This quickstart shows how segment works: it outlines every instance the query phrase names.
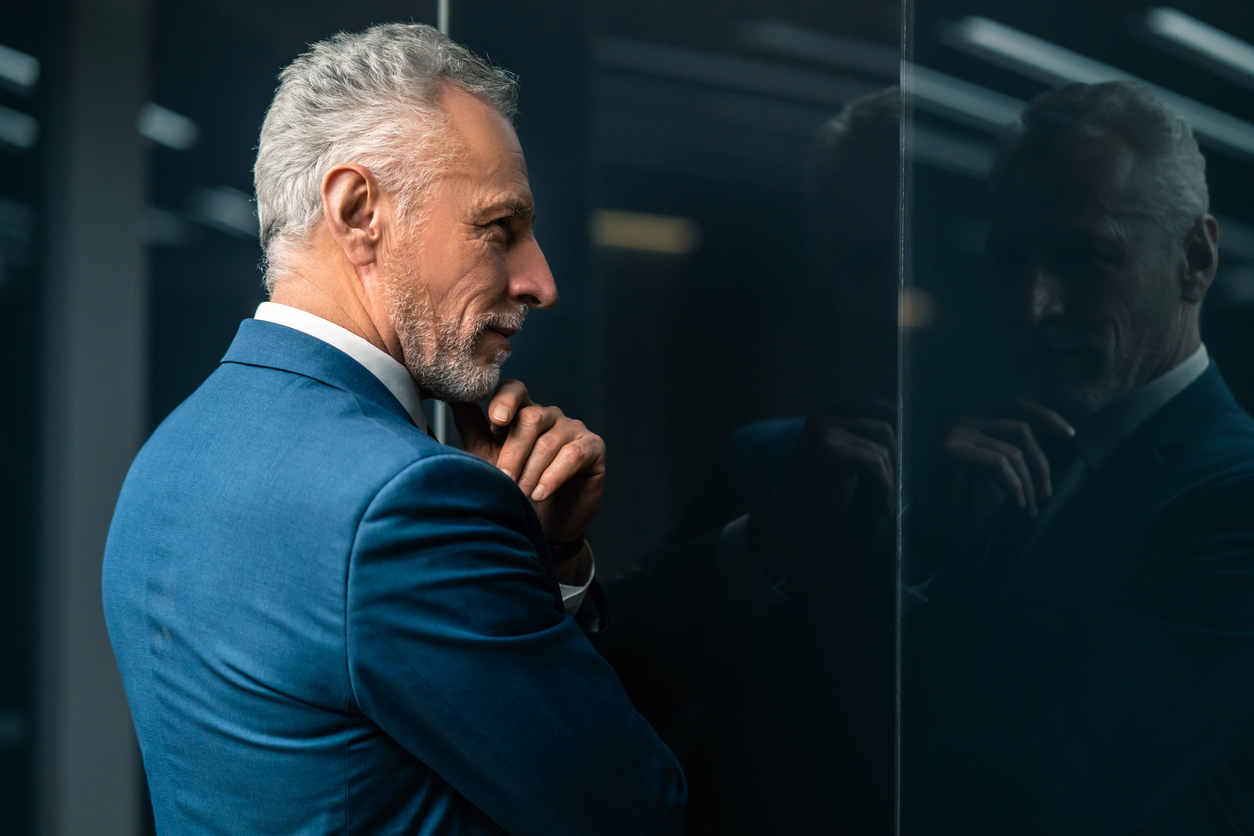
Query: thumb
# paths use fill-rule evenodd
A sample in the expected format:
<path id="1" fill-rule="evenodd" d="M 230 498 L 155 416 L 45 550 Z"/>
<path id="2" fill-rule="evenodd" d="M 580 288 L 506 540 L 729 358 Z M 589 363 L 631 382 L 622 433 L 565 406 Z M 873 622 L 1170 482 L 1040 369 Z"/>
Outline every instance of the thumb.
<path id="1" fill-rule="evenodd" d="M 455 425 L 462 439 L 465 450 L 494 464 L 499 443 L 492 431 L 492 426 L 477 403 L 470 403 L 449 403 Z"/>

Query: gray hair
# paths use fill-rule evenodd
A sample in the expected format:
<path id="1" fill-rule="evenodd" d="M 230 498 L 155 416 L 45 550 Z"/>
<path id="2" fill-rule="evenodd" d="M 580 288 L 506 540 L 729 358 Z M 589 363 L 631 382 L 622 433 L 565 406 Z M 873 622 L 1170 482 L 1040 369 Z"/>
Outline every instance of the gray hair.
<path id="1" fill-rule="evenodd" d="M 279 84 L 262 126 L 254 174 L 261 242 L 266 254 L 266 288 L 272 292 L 284 269 L 286 251 L 306 238 L 322 218 L 321 180 L 334 165 L 351 162 L 365 166 L 378 178 L 381 188 L 396 200 L 398 217 L 418 222 L 411 210 L 442 165 L 448 164 L 455 150 L 440 141 L 448 121 L 437 100 L 441 83 L 450 84 L 482 97 L 508 119 L 516 113 L 517 83 L 513 74 L 490 64 L 431 27 L 419 24 L 386 24 L 358 33 L 340 33 L 313 45 L 279 74 Z"/>
<path id="2" fill-rule="evenodd" d="M 1146 166 L 1154 206 L 1151 211 L 1166 232 L 1184 235 L 1208 209 L 1209 199 L 1204 160 L 1190 126 L 1140 84 L 1123 80 L 1096 84 L 1071 84 L 1046 92 L 1035 98 L 1003 135 L 991 184 L 996 193 L 1008 168 L 1025 156 L 1038 157 L 1077 139 L 1120 138 Z"/>

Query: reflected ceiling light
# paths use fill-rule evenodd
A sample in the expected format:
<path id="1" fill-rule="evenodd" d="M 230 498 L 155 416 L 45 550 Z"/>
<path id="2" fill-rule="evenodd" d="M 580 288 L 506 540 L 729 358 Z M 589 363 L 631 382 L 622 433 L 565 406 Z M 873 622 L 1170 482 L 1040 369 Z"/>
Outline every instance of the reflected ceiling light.
<path id="1" fill-rule="evenodd" d="M 895 79 L 900 71 L 900 51 L 894 47 L 817 32 L 780 21 L 756 21 L 742 24 L 739 28 L 739 41 L 746 46 L 796 59 L 816 62 Z"/>
<path id="2" fill-rule="evenodd" d="M 597 40 L 595 51 L 596 61 L 604 67 L 789 99 L 811 102 L 827 106 L 839 106 L 856 97 L 878 89 L 878 85 L 813 70 L 782 66 L 771 62 L 709 53 L 630 39 L 608 37 Z"/>
<path id="3" fill-rule="evenodd" d="M 1136 82 L 1190 123 L 1197 135 L 1220 149 L 1246 157 L 1254 157 L 1254 125 L 1223 112 L 1147 82 L 1130 74 L 984 17 L 969 17 L 941 28 L 941 39 L 950 45 L 999 65 L 1053 85 L 1075 82 L 1094 83 L 1117 80 Z"/>
<path id="4" fill-rule="evenodd" d="M 1025 102 L 909 62 L 903 63 L 897 48 L 817 32 L 776 20 L 743 23 L 739 29 L 739 40 L 747 46 L 791 58 L 821 63 L 845 69 L 871 73 L 895 80 L 901 79 L 915 98 L 916 106 L 986 129 L 997 130 L 1016 119 Z"/>
<path id="5" fill-rule="evenodd" d="M 902 82 L 908 93 L 912 94 L 916 106 L 981 128 L 997 131 L 1004 126 L 1017 120 L 1025 104 L 1023 101 L 916 64 L 903 64 Z"/>
<path id="6" fill-rule="evenodd" d="M 37 120 L 32 116 L 0 105 L 0 142 L 21 149 L 28 149 L 34 146 L 39 136 L 39 125 Z"/>
<path id="7" fill-rule="evenodd" d="M 590 230 L 592 241 L 597 247 L 672 255 L 686 255 L 696 250 L 700 244 L 700 231 L 698 225 L 690 218 L 606 209 L 599 209 L 593 214 Z"/>
<path id="8" fill-rule="evenodd" d="M 995 151 L 992 147 L 960 137 L 916 125 L 910 135 L 910 153 L 914 161 L 962 175 L 978 179 L 986 178 L 991 171 L 995 160 Z"/>
<path id="9" fill-rule="evenodd" d="M 252 198 L 247 194 L 228 186 L 219 186 L 214 188 L 200 188 L 193 192 L 190 203 L 190 213 L 197 221 L 226 233 L 242 237 L 258 238 L 259 232 L 259 223 L 255 213 Z"/>
<path id="10" fill-rule="evenodd" d="M 1145 13 L 1145 27 L 1153 34 L 1184 48 L 1192 53 L 1242 75 L 1247 83 L 1254 81 L 1254 46 L 1223 31 L 1172 8 L 1153 8 Z"/>
<path id="11" fill-rule="evenodd" d="M 199 129 L 195 122 L 189 118 L 149 101 L 141 107 L 138 114 L 136 126 L 140 134 L 157 143 L 176 150 L 188 150 L 195 145 L 199 137 Z"/>
<path id="12" fill-rule="evenodd" d="M 40 62 L 35 57 L 6 46 L 0 45 L 0 78 L 12 84 L 24 92 L 32 91 L 38 80 L 40 73 Z"/>

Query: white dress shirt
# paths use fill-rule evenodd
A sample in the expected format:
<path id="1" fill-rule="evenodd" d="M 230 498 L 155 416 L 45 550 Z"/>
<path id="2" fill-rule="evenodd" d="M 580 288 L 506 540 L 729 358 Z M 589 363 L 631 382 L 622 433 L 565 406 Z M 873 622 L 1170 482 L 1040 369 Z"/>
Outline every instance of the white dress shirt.
<path id="1" fill-rule="evenodd" d="M 273 302 L 262 302 L 253 316 L 256 320 L 276 323 L 310 335 L 342 351 L 374 375 L 388 390 L 404 408 L 415 425 L 423 432 L 427 432 L 427 424 L 418 387 L 406 367 L 390 355 L 363 338 L 337 325 L 306 311 Z M 559 584 L 565 611 L 572 614 L 579 610 L 595 575 L 595 559 L 587 542 L 574 560 L 587 569 L 587 576 L 581 585 Z"/>

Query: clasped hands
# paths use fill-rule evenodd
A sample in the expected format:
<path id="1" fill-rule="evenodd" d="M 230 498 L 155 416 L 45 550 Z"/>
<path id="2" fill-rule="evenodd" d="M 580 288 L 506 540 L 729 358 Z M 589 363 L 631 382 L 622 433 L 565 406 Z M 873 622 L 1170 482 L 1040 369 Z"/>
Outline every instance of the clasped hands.
<path id="1" fill-rule="evenodd" d="M 604 489 L 606 452 L 603 440 L 578 420 L 565 416 L 559 408 L 532 403 L 525 385 L 518 380 L 504 380 L 489 403 L 486 416 L 477 404 L 449 404 L 465 449 L 508 474 L 533 504 L 550 544 L 559 581 L 577 585 L 581 568 L 573 558 L 581 551 L 584 532 L 599 507 Z"/>

